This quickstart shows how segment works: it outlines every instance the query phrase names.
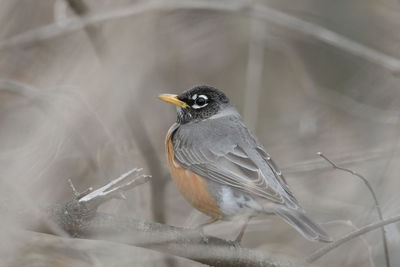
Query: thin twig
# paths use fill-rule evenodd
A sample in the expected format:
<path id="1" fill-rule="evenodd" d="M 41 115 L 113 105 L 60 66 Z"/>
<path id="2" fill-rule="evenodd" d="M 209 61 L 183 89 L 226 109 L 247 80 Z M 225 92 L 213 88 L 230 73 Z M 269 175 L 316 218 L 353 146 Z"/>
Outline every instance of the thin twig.
<path id="1" fill-rule="evenodd" d="M 75 184 L 73 184 L 71 179 L 68 179 L 68 182 L 72 190 L 72 192 L 75 198 L 76 197 L 79 195 L 79 193 L 76 189 L 74 185 Z"/>
<path id="2" fill-rule="evenodd" d="M 56 37 L 71 32 L 79 30 L 88 25 L 114 19 L 122 18 L 154 10 L 200 9 L 206 9 L 225 12 L 236 12 L 253 17 L 257 17 L 280 26 L 296 31 L 353 54 L 385 68 L 396 74 L 400 72 L 400 60 L 352 40 L 346 37 L 323 27 L 295 17 L 288 14 L 261 4 L 257 4 L 250 1 L 230 1 L 182 0 L 169 1 L 146 1 L 110 11 L 97 13 L 92 15 L 87 15 L 81 18 L 68 18 L 61 22 L 65 27 L 60 28 L 58 23 L 50 24 L 46 26 L 22 33 L 0 42 L 0 48 L 14 47 L 16 45 L 40 41 Z"/>
<path id="3" fill-rule="evenodd" d="M 367 179 L 365 177 L 358 173 L 350 169 L 345 168 L 337 165 L 331 160 L 325 156 L 322 152 L 318 152 L 317 155 L 318 155 L 332 165 L 333 168 L 346 172 L 361 179 L 367 187 L 370 192 L 370 193 L 374 200 L 375 205 L 380 221 L 384 220 L 382 212 L 376 195 L 371 185 Z M 384 252 L 387 267 L 391 267 L 389 253 L 387 242 L 386 232 L 383 226 L 382 225 L 381 230 Z"/>
<path id="4" fill-rule="evenodd" d="M 311 263 L 317 260 L 332 250 L 349 241 L 359 236 L 382 227 L 389 224 L 395 223 L 400 221 L 400 215 L 399 215 L 374 223 L 368 225 L 363 227 L 356 231 L 351 232 L 343 237 L 328 245 L 316 251 L 309 256 L 305 259 L 305 262 L 310 263 Z"/>
<path id="5" fill-rule="evenodd" d="M 364 244 L 368 251 L 368 257 L 370 264 L 371 267 L 375 267 L 375 264 L 373 260 L 372 253 L 372 249 L 370 245 L 364 236 L 359 236 L 359 238 Z M 323 224 L 323 225 L 334 224 L 342 224 L 350 227 L 354 230 L 356 231 L 360 228 L 358 228 L 349 220 L 333 220 L 335 221 L 331 221 L 324 223 Z"/>
<path id="6" fill-rule="evenodd" d="M 359 153 L 344 154 L 334 160 L 339 163 L 337 164 L 345 165 L 359 163 L 363 163 L 371 161 L 375 161 L 379 159 L 385 159 L 391 157 L 391 151 L 384 149 L 369 149 Z M 322 162 L 318 159 L 311 159 L 313 160 L 308 160 L 292 163 L 289 165 L 285 165 L 281 166 L 281 170 L 286 173 L 294 173 L 309 172 L 317 170 L 324 170 L 331 167 Z M 399 147 L 395 147 L 396 151 Z"/>

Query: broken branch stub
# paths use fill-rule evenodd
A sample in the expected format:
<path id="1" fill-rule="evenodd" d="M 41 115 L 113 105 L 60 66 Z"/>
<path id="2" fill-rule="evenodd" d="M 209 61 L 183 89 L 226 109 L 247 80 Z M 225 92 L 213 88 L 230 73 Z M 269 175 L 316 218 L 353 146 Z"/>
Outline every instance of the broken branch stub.
<path id="1" fill-rule="evenodd" d="M 72 200 L 61 206 L 48 211 L 52 215 L 51 218 L 57 218 L 56 224 L 71 235 L 74 236 L 79 236 L 86 231 L 85 230 L 95 216 L 97 212 L 98 207 L 105 202 L 113 198 L 118 198 L 120 193 L 147 182 L 151 176 L 138 173 L 143 169 L 134 168 L 118 177 L 107 184 L 95 190 L 90 188 L 82 193 L 79 193 L 74 190 L 74 196 Z M 76 188 L 70 182 L 72 189 Z M 132 174 L 136 174 L 133 178 Z"/>

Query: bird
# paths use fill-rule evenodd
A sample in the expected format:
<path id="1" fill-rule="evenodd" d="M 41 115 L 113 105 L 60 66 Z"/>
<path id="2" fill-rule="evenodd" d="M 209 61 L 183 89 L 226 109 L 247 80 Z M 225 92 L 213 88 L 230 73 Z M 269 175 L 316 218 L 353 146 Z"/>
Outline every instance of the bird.
<path id="1" fill-rule="evenodd" d="M 238 217 L 249 219 L 260 214 L 277 215 L 301 234 L 305 238 L 312 241 L 331 242 L 332 239 L 323 228 L 309 217 L 296 199 L 282 173 L 253 133 L 248 128 L 244 123 L 238 111 L 222 91 L 206 84 L 190 88 L 179 95 L 171 94 L 162 94 L 158 96 L 160 100 L 177 105 L 177 121 L 169 128 L 165 141 L 165 146 L 168 164 L 171 175 L 183 197 L 195 208 L 210 217 L 212 222 L 220 220 L 233 220 Z M 239 243 L 243 236 L 246 223 L 236 239 Z"/>

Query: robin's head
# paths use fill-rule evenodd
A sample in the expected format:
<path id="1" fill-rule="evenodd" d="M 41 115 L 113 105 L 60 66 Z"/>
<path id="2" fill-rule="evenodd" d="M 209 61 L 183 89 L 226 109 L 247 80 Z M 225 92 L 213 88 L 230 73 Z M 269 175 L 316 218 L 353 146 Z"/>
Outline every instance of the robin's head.
<path id="1" fill-rule="evenodd" d="M 230 106 L 229 100 L 222 91 L 210 86 L 203 85 L 201 86 L 196 86 L 183 92 L 183 93 L 179 95 L 167 94 L 160 95 L 159 98 L 164 101 L 174 104 L 178 106 L 178 115 L 177 122 L 183 124 L 193 121 L 197 121 L 201 120 L 206 119 L 216 114 L 225 108 Z"/>

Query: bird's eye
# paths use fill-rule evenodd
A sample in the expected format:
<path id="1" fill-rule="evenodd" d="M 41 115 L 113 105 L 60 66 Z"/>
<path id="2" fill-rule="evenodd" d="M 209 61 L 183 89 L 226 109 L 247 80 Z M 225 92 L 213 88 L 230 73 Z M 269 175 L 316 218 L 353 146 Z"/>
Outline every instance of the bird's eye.
<path id="1" fill-rule="evenodd" d="M 202 106 L 206 103 L 206 100 L 204 98 L 200 97 L 198 98 L 197 98 L 195 102 L 197 105 Z"/>
<path id="2" fill-rule="evenodd" d="M 197 109 L 204 107 L 208 104 L 208 97 L 205 95 L 198 95 L 200 96 L 195 95 L 191 98 L 194 100 L 194 105 L 193 103 L 192 108 Z"/>

